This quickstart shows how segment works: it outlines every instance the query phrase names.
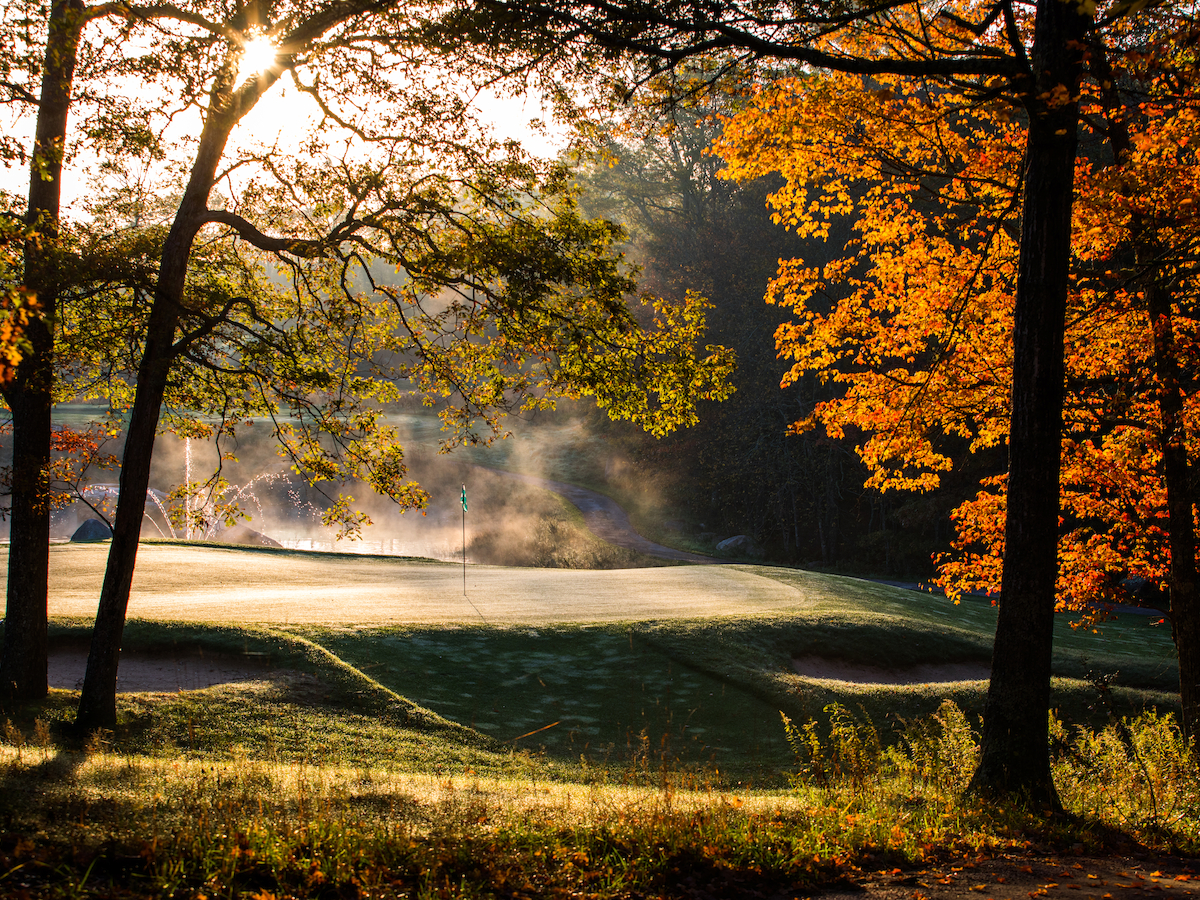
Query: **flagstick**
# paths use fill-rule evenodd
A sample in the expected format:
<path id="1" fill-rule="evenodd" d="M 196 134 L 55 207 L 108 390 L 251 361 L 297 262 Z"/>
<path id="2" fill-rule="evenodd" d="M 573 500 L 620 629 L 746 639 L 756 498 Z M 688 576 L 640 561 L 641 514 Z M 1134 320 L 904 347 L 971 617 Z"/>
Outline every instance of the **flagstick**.
<path id="1" fill-rule="evenodd" d="M 464 597 L 480 617 L 484 624 L 488 625 L 487 620 L 467 595 L 466 584 L 466 555 L 465 532 L 465 517 L 467 509 L 467 502 L 464 483 L 462 487 L 461 501 L 463 510 L 462 540 L 463 566 L 463 589 Z"/>
<path id="2" fill-rule="evenodd" d="M 464 499 L 462 515 L 462 543 L 463 565 L 463 585 L 464 597 L 467 596 L 466 581 L 466 558 L 465 535 L 465 517 L 466 513 L 465 494 L 465 483 L 462 488 L 462 496 Z"/>

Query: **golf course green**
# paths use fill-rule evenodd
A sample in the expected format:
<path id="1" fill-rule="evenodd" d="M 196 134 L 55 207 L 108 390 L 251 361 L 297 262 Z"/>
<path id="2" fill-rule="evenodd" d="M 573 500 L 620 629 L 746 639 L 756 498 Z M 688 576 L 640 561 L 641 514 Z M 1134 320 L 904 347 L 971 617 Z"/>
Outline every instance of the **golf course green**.
<path id="1" fill-rule="evenodd" d="M 685 566 L 603 571 L 467 566 L 465 597 L 462 566 L 428 560 L 178 543 L 145 543 L 140 552 L 123 652 L 131 671 L 138 658 L 205 654 L 209 664 L 261 662 L 263 674 L 299 671 L 318 682 L 352 677 L 515 749 L 542 751 L 561 758 L 626 761 L 649 756 L 772 780 L 792 762 L 778 712 L 803 722 L 836 702 L 875 722 L 886 735 L 952 699 L 974 717 L 981 709 L 996 609 L 977 597 L 956 605 L 944 598 L 848 577 L 756 565 Z M 1121 709 L 1171 708 L 1177 678 L 1169 632 L 1148 615 L 1124 615 L 1095 629 L 1075 628 L 1061 615 L 1055 657 L 1055 701 L 1069 720 L 1097 716 L 1095 678 L 1109 678 Z M 73 647 L 80 667 L 108 546 L 65 544 L 51 548 L 52 644 Z M 148 690 L 129 677 L 122 691 Z M 297 640 L 321 653 L 297 654 Z M 248 679 L 243 664 L 227 681 Z"/>

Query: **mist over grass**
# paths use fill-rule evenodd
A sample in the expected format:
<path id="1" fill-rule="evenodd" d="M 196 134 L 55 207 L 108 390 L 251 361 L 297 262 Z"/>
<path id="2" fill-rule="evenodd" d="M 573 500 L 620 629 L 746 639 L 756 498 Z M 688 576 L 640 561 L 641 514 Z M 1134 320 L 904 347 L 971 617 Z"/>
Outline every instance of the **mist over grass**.
<path id="1" fill-rule="evenodd" d="M 366 484 L 305 484 L 278 454 L 268 421 L 256 420 L 238 425 L 233 436 L 223 436 L 221 447 L 227 458 L 220 461 L 214 441 L 160 435 L 156 444 L 143 538 L 222 540 L 229 531 L 213 509 L 214 503 L 233 503 L 240 512 L 239 524 L 287 547 L 461 560 L 465 535 L 468 561 L 504 565 L 575 568 L 621 568 L 664 564 L 654 559 L 598 540 L 587 529 L 577 508 L 553 493 L 504 476 L 503 469 L 543 477 L 577 479 L 594 484 L 605 473 L 627 473 L 629 469 L 616 450 L 580 417 L 545 414 L 536 421 L 513 419 L 514 436 L 490 446 L 465 446 L 450 454 L 438 452 L 444 434 L 434 413 L 389 414 L 387 424 L 398 429 L 411 478 L 428 491 L 431 500 L 425 510 L 405 510 L 374 494 Z M 371 521 L 356 536 L 340 540 L 336 530 L 321 525 L 321 515 L 339 493 L 348 494 Z M 54 513 L 52 537 L 68 539 L 83 521 L 97 514 L 78 501 Z M 58 408 L 57 420 L 81 428 L 100 413 L 96 408 L 72 405 Z M 119 471 L 90 472 L 89 481 L 113 486 L 104 513 L 111 515 Z M 200 485 L 189 499 L 166 497 L 186 482 Z M 464 536 L 460 492 L 465 484 L 470 507 Z M 192 515 L 206 519 L 188 530 L 184 524 L 185 505 Z M 648 485 L 633 493 L 649 503 L 656 493 Z M 229 485 L 222 491 L 208 481 L 217 472 Z M 120 454 L 120 435 L 104 449 Z M 0 438 L 0 457 L 7 450 Z"/>

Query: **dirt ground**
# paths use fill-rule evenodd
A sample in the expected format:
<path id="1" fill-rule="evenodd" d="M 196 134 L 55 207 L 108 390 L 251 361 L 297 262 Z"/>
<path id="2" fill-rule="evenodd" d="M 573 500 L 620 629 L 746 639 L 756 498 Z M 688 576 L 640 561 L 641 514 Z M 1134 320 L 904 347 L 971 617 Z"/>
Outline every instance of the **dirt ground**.
<path id="1" fill-rule="evenodd" d="M 1027 900 L 1124 900 L 1153 897 L 1163 900 L 1182 900 L 1200 895 L 1200 860 L 1145 854 L 1131 848 L 1127 855 L 1099 857 L 1042 854 L 1032 850 L 1028 854 L 970 858 L 911 870 L 881 868 L 876 871 L 864 871 L 847 886 L 820 893 L 827 900 Z"/>

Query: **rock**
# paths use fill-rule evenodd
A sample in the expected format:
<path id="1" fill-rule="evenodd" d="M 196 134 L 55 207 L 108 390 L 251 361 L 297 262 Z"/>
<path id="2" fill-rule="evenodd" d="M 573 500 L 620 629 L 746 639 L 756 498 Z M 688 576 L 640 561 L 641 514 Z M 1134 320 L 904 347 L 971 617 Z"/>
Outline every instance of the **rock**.
<path id="1" fill-rule="evenodd" d="M 239 524 L 225 529 L 216 535 L 216 539 L 221 542 L 252 546 L 282 548 L 281 544 L 273 539 L 242 524 Z"/>
<path id="2" fill-rule="evenodd" d="M 111 539 L 112 535 L 112 530 L 105 522 L 97 518 L 91 518 L 86 520 L 75 530 L 70 539 L 73 542 L 96 542 Z"/>
<path id="3" fill-rule="evenodd" d="M 763 556 L 763 550 L 752 537 L 745 535 L 737 535 L 721 541 L 716 546 L 717 551 L 725 553 L 755 557 Z"/>

